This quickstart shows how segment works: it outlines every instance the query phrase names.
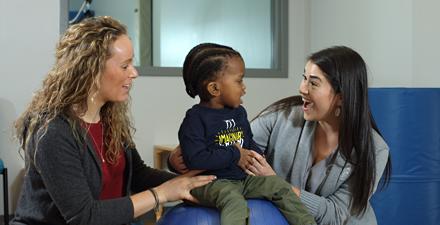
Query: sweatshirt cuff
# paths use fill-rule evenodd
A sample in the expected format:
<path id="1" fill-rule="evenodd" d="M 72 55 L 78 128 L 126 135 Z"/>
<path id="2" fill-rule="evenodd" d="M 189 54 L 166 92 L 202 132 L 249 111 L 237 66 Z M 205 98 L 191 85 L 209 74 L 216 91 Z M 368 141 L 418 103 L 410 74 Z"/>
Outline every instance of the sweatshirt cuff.
<path id="1" fill-rule="evenodd" d="M 321 197 L 301 189 L 300 198 L 303 203 L 308 209 L 311 214 L 312 214 L 315 218 L 318 213 L 319 208 L 319 204 L 321 200 Z"/>

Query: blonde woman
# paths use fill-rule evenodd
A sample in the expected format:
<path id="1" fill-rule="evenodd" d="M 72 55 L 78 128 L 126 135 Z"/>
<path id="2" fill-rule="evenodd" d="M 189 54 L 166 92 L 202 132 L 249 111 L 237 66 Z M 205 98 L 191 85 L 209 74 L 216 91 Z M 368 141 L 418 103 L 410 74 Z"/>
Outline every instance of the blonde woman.
<path id="1" fill-rule="evenodd" d="M 20 198 L 12 224 L 91 224 L 95 225 L 128 224 L 135 218 L 158 206 L 160 203 L 182 199 L 195 200 L 190 194 L 191 189 L 209 183 L 215 176 L 177 177 L 172 174 L 147 167 L 140 158 L 132 138 L 133 128 L 128 114 L 129 104 L 129 92 L 134 80 L 138 75 L 133 63 L 133 49 L 125 27 L 117 21 L 109 17 L 90 18 L 68 28 L 58 44 L 56 51 L 56 62 L 44 81 L 42 88 L 36 93 L 27 109 L 16 122 L 16 134 L 25 154 L 27 172 L 25 176 Z"/>

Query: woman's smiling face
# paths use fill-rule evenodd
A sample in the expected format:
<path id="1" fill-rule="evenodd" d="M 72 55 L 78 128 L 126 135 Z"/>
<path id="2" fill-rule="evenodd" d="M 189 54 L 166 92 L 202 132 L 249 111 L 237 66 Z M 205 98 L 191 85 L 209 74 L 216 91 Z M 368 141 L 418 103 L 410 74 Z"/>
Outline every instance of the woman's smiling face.
<path id="1" fill-rule="evenodd" d="M 131 41 L 127 35 L 122 35 L 114 42 L 111 50 L 112 56 L 107 61 L 101 77 L 100 87 L 98 93 L 98 99 L 104 103 L 109 101 L 114 102 L 122 102 L 127 100 L 129 96 L 129 91 L 132 85 L 133 80 L 139 75 L 136 69 L 133 64 L 133 50 Z"/>
<path id="2" fill-rule="evenodd" d="M 336 117 L 334 112 L 339 105 L 340 107 L 340 95 L 336 94 L 325 74 L 317 65 L 310 61 L 306 63 L 302 81 L 300 85 L 299 91 L 303 99 L 303 103 L 304 119 L 312 121 L 325 121 L 332 120 Z"/>

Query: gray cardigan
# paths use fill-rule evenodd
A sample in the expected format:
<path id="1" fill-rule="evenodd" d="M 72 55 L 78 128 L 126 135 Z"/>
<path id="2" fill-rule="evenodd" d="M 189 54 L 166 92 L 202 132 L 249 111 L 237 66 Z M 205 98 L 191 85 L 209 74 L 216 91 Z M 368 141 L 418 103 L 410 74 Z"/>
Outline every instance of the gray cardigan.
<path id="1" fill-rule="evenodd" d="M 26 160 L 28 169 L 25 176 L 15 216 L 10 224 L 79 224 L 108 225 L 127 224 L 133 220 L 134 210 L 129 195 L 161 184 L 175 175 L 147 167 L 141 159 L 136 149 L 124 149 L 126 157 L 125 180 L 126 197 L 107 200 L 99 200 L 102 182 L 101 162 L 93 149 L 93 145 L 88 139 L 84 145 L 77 142 L 66 119 L 60 116 L 50 123 L 45 135 L 35 135 L 29 146 L 30 152 L 35 155 L 36 161 Z M 34 143 L 37 136 L 41 138 L 36 152 Z M 83 134 L 85 129 L 80 129 Z"/>
<path id="2" fill-rule="evenodd" d="M 333 166 L 326 172 L 326 176 L 316 194 L 311 193 L 304 190 L 306 182 L 303 177 L 311 149 L 314 132 L 317 123 L 312 121 L 304 121 L 302 111 L 300 106 L 294 106 L 290 112 L 282 111 L 266 113 L 257 118 L 251 123 L 254 139 L 261 149 L 265 151 L 266 158 L 277 174 L 285 179 L 293 185 L 301 189 L 301 199 L 314 217 L 318 224 L 329 224 L 372 225 L 377 224 L 376 218 L 373 209 L 369 203 L 365 214 L 360 217 L 355 217 L 350 215 L 350 202 L 351 194 L 349 190 L 347 179 L 351 173 L 352 164 L 345 164 L 345 161 L 338 152 Z M 375 181 L 374 192 L 386 165 L 389 152 L 388 146 L 379 134 L 373 131 L 373 140 L 376 151 L 376 173 L 377 180 Z"/>

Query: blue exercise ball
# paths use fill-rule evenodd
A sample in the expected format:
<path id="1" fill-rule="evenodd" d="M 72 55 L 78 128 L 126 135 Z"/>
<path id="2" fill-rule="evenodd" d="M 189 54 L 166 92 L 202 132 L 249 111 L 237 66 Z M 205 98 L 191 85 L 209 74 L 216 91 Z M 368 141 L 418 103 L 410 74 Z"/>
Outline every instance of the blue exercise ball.
<path id="1" fill-rule="evenodd" d="M 163 215 L 156 225 L 220 225 L 220 215 L 218 209 L 199 206 L 194 206 L 183 203 L 172 208 Z M 247 200 L 250 211 L 250 225 L 290 225 L 275 205 L 269 201 L 258 199 L 251 199 Z"/>

